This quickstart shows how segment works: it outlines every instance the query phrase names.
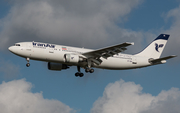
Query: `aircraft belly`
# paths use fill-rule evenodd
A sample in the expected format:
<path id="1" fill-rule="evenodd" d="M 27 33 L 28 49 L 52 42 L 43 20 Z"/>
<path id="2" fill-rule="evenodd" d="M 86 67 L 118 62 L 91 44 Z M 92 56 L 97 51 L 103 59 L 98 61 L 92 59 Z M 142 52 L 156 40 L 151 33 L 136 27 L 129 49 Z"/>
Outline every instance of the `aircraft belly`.
<path id="1" fill-rule="evenodd" d="M 113 58 L 109 58 L 106 60 L 105 58 L 103 61 L 98 67 L 100 68 L 111 69 L 121 69 L 126 68 L 130 66 L 131 66 L 132 63 L 127 61 L 127 59 Z"/>
<path id="2" fill-rule="evenodd" d="M 109 58 L 106 60 L 105 58 L 103 61 L 99 66 L 96 66 L 94 67 L 101 68 L 115 70 L 131 69 L 145 67 L 149 65 L 149 63 L 144 60 L 140 62 L 139 63 L 137 59 L 136 62 L 134 62 L 130 59 L 116 58 Z"/>

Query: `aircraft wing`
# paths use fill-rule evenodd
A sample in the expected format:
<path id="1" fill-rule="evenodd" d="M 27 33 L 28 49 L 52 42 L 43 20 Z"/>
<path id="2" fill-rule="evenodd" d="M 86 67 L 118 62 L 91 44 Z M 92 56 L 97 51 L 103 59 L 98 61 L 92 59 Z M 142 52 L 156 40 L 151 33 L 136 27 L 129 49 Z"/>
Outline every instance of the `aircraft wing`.
<path id="1" fill-rule="evenodd" d="M 134 45 L 134 43 L 126 42 L 121 44 L 120 44 L 104 48 L 103 48 L 96 50 L 84 53 L 82 55 L 86 56 L 87 58 L 98 59 L 101 57 L 105 58 L 106 60 L 108 57 L 112 57 L 114 55 L 124 51 L 128 49 L 125 47 L 132 45 Z"/>
<path id="2" fill-rule="evenodd" d="M 156 64 L 163 63 L 163 61 L 176 57 L 176 55 L 172 55 L 170 56 L 157 59 L 150 60 L 150 61 L 152 64 Z"/>

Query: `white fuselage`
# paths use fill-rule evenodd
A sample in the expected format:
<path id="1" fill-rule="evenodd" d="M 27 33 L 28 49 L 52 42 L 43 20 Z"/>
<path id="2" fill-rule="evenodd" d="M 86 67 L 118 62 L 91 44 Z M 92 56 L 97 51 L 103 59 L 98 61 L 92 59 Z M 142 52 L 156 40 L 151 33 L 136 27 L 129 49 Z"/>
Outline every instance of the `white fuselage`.
<path id="1" fill-rule="evenodd" d="M 26 58 L 30 58 L 30 59 L 43 61 L 50 62 L 60 63 L 68 65 L 72 65 L 76 66 L 85 67 L 86 63 L 82 62 L 76 63 L 77 64 L 69 63 L 65 62 L 64 57 L 65 54 L 73 54 L 80 55 L 86 52 L 94 51 L 91 49 L 79 48 L 67 46 L 51 44 L 34 42 L 20 42 L 22 43 L 18 43 L 14 46 L 9 47 L 9 50 L 15 54 L 22 57 Z M 150 58 L 146 57 L 142 57 L 137 55 L 132 55 L 119 53 L 119 54 L 113 56 L 106 59 L 105 58 L 101 58 L 102 62 L 99 66 L 95 64 L 91 66 L 93 67 L 105 69 L 110 69 L 117 70 L 128 69 L 139 68 L 149 66 L 152 64 L 147 60 Z"/>

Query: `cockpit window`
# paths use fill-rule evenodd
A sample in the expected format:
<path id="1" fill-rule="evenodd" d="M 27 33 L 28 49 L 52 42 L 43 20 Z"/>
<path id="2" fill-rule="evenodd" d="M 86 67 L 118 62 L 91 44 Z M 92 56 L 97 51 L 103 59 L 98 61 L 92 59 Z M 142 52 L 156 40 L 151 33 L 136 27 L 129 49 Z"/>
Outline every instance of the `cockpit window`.
<path id="1" fill-rule="evenodd" d="M 15 46 L 20 46 L 20 44 L 15 44 Z"/>

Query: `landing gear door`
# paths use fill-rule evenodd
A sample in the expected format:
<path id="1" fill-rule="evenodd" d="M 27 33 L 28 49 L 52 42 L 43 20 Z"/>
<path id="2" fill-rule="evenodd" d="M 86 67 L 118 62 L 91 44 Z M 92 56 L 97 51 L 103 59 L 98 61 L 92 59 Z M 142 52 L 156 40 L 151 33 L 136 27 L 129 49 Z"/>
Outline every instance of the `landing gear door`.
<path id="1" fill-rule="evenodd" d="M 54 48 L 49 48 L 49 53 L 54 53 Z"/>
<path id="2" fill-rule="evenodd" d="M 137 64 L 137 60 L 135 56 L 133 56 L 132 59 L 132 64 Z"/>
<path id="3" fill-rule="evenodd" d="M 27 51 L 31 51 L 31 45 L 32 44 L 28 43 L 26 49 Z"/>

